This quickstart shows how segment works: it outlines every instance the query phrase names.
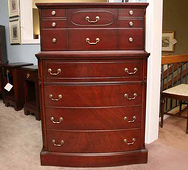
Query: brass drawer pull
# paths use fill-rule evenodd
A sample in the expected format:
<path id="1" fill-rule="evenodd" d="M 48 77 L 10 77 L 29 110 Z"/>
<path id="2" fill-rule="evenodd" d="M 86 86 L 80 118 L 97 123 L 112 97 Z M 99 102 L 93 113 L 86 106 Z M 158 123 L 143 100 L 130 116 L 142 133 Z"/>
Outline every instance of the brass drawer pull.
<path id="1" fill-rule="evenodd" d="M 56 38 L 53 38 L 52 41 L 54 44 L 58 41 L 57 40 Z"/>
<path id="2" fill-rule="evenodd" d="M 130 23 L 129 21 L 129 26 L 132 27 L 134 26 L 132 25 L 134 25 L 132 21 Z"/>
<path id="3" fill-rule="evenodd" d="M 133 120 L 132 121 L 128 121 L 128 118 L 126 117 L 124 117 L 124 120 L 129 123 L 134 123 L 136 119 L 136 116 L 133 116 Z"/>
<path id="4" fill-rule="evenodd" d="M 130 10 L 129 13 L 130 17 L 131 16 L 134 14 L 133 10 Z"/>
<path id="5" fill-rule="evenodd" d="M 54 123 L 52 124 L 60 124 L 63 120 L 62 116 L 61 118 L 60 116 L 59 121 L 55 122 L 57 121 L 53 121 L 56 119 L 53 117 L 52 116 L 50 120 Z"/>
<path id="6" fill-rule="evenodd" d="M 49 98 L 53 101 L 59 101 L 62 97 L 61 93 L 60 95 L 59 93 L 58 98 L 53 98 L 53 95 L 51 94 L 50 93 Z"/>
<path id="7" fill-rule="evenodd" d="M 90 39 L 88 38 L 86 38 L 86 42 L 90 45 L 95 45 L 101 40 L 98 38 L 96 38 L 96 42 L 90 42 Z"/>
<path id="8" fill-rule="evenodd" d="M 28 72 L 26 76 L 28 79 L 30 76 L 30 74 Z"/>
<path id="9" fill-rule="evenodd" d="M 132 98 L 129 97 L 128 94 L 124 94 L 124 97 L 128 100 L 135 100 L 137 96 L 137 93 L 134 93 Z"/>
<path id="10" fill-rule="evenodd" d="M 56 23 L 54 21 L 52 24 L 52 27 L 56 27 Z"/>
<path id="11" fill-rule="evenodd" d="M 49 75 L 56 76 L 60 73 L 61 73 L 61 69 L 57 69 L 57 73 L 52 73 L 52 69 L 50 68 L 49 67 L 48 72 L 51 74 Z"/>
<path id="12" fill-rule="evenodd" d="M 138 70 L 138 68 L 134 68 L 134 72 L 129 72 L 129 69 L 127 68 L 125 68 L 125 72 L 130 75 L 132 75 L 136 74 L 136 73 Z"/>
<path id="13" fill-rule="evenodd" d="M 56 15 L 56 11 L 52 11 L 51 13 L 53 17 L 54 16 Z"/>
<path id="14" fill-rule="evenodd" d="M 128 143 L 127 139 L 124 139 L 124 143 L 126 143 L 129 147 L 129 145 L 133 145 L 135 143 L 136 139 L 134 138 L 133 138 L 131 143 Z"/>
<path id="15" fill-rule="evenodd" d="M 98 16 L 96 16 L 96 20 L 94 21 L 90 21 L 90 17 L 88 16 L 87 15 L 85 19 L 90 23 L 97 23 L 100 19 L 100 17 Z"/>
<path id="16" fill-rule="evenodd" d="M 64 140 L 61 140 L 60 144 L 56 144 L 56 141 L 53 139 L 52 141 L 53 145 L 57 147 L 60 147 L 64 144 Z"/>
<path id="17" fill-rule="evenodd" d="M 130 44 L 131 43 L 133 42 L 133 38 L 131 36 L 129 39 Z"/>

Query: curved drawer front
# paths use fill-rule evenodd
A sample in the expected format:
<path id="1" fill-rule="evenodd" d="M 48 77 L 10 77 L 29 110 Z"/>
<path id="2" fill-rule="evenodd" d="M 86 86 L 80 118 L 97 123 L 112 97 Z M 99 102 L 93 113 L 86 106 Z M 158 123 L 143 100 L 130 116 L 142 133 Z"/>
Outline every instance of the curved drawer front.
<path id="1" fill-rule="evenodd" d="M 132 107 L 100 108 L 91 109 L 87 108 L 76 108 L 68 109 L 50 108 L 46 108 L 46 119 L 47 129 L 66 130 L 104 130 L 123 129 L 136 128 L 140 128 L 141 120 L 141 108 L 140 106 L 138 107 Z"/>
<path id="2" fill-rule="evenodd" d="M 48 20 L 44 19 L 41 21 L 41 27 L 44 28 L 53 28 L 51 29 L 60 28 L 66 28 L 67 20 L 65 19 L 57 19 L 59 20 L 55 19 L 46 19 Z"/>
<path id="3" fill-rule="evenodd" d="M 95 29 L 69 29 L 68 32 L 68 49 L 71 50 L 116 50 L 117 48 L 117 30 L 115 29 L 99 29 L 101 30 Z"/>
<path id="4" fill-rule="evenodd" d="M 144 48 L 144 38 L 143 29 L 119 29 L 119 35 L 122 35 L 119 38 L 119 49 L 122 50 L 143 50 Z"/>
<path id="5" fill-rule="evenodd" d="M 126 60 L 128 61 L 116 62 L 62 62 L 58 61 L 54 62 L 46 62 L 44 72 L 45 76 L 45 80 L 54 79 L 93 79 L 112 78 L 118 78 L 120 79 L 125 78 L 130 80 L 131 78 L 135 80 L 141 80 L 142 72 L 142 61 L 140 60 Z"/>
<path id="6" fill-rule="evenodd" d="M 131 130 L 109 131 L 93 131 L 89 132 L 79 131 L 52 131 L 48 130 L 47 132 L 48 148 L 49 151 L 56 152 L 78 153 L 80 152 L 85 153 L 89 153 L 96 152 L 100 153 L 107 152 L 119 152 L 132 150 L 136 150 L 140 148 L 140 130 Z"/>
<path id="7" fill-rule="evenodd" d="M 65 50 L 66 48 L 66 30 L 62 29 L 63 30 L 42 30 L 41 47 L 41 49 L 45 51 L 46 50 Z"/>
<path id="8" fill-rule="evenodd" d="M 47 85 L 44 87 L 45 95 L 45 105 L 48 106 L 69 107 L 94 107 L 113 106 L 117 106 L 136 105 L 140 105 L 142 96 L 141 90 L 142 86 L 139 84 L 133 84 L 131 85 L 85 85 L 79 86 L 71 85 L 73 86 L 53 85 Z"/>
<path id="9" fill-rule="evenodd" d="M 69 27 L 116 27 L 117 14 L 117 10 L 115 9 L 107 9 L 103 10 L 95 9 L 90 10 L 88 9 L 81 9 L 79 10 L 69 10 L 68 12 L 70 17 L 69 18 Z"/>

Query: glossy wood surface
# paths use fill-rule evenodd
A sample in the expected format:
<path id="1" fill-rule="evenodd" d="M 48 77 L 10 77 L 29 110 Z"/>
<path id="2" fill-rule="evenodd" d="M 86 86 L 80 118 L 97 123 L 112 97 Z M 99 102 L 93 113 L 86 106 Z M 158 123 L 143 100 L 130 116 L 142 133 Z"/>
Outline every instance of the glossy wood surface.
<path id="1" fill-rule="evenodd" d="M 53 9 L 55 10 L 51 9 L 46 9 L 42 11 L 41 16 L 44 17 L 55 17 L 53 18 L 60 17 L 66 17 L 66 10 L 64 9 Z M 55 13 L 53 16 L 52 13 L 54 10 L 55 12 Z"/>
<path id="2" fill-rule="evenodd" d="M 41 23 L 41 27 L 44 28 L 49 28 L 50 30 L 50 28 L 55 30 L 57 28 L 66 28 L 67 21 L 65 20 L 67 19 L 56 19 L 52 18 L 54 19 L 43 19 Z M 55 26 L 53 26 L 53 23 L 55 23 Z"/>

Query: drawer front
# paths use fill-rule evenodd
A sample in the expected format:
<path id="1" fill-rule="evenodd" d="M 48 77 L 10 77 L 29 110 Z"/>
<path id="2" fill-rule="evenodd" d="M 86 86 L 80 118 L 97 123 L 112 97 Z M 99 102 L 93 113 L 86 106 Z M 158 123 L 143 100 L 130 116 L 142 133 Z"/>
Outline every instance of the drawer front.
<path id="1" fill-rule="evenodd" d="M 42 30 L 41 47 L 42 50 L 65 50 L 66 48 L 66 30 Z"/>
<path id="2" fill-rule="evenodd" d="M 136 150 L 140 148 L 140 130 L 131 130 L 109 131 L 93 131 L 89 132 L 79 131 L 80 132 L 74 131 L 52 131 L 48 130 L 47 133 L 48 147 L 48 151 L 57 152 L 77 153 L 81 152 L 82 153 L 89 153 L 96 152 L 100 153 L 107 152 L 119 152 L 132 150 Z"/>
<path id="3" fill-rule="evenodd" d="M 143 29 L 120 29 L 118 34 L 122 36 L 119 36 L 119 49 L 122 50 L 140 50 L 144 49 L 144 34 Z"/>
<path id="4" fill-rule="evenodd" d="M 71 86 L 51 85 L 47 85 L 44 87 L 45 93 L 45 105 L 48 106 L 69 107 L 92 107 L 113 106 L 117 106 L 136 105 L 140 105 L 142 96 L 141 89 L 143 87 L 139 84 L 132 84 L 130 85 L 87 85 L 77 86 L 73 85 Z"/>
<path id="5" fill-rule="evenodd" d="M 119 9 L 119 15 L 120 19 L 122 17 L 132 17 L 130 18 L 139 17 L 139 18 L 142 17 L 143 18 L 145 14 L 145 9 Z"/>
<path id="6" fill-rule="evenodd" d="M 62 62 L 58 61 L 54 62 L 46 62 L 45 65 L 44 74 L 45 80 L 52 79 L 93 79 L 112 78 L 117 78 L 121 79 L 124 78 L 129 79 L 134 78 L 134 80 L 140 80 L 142 75 L 142 64 L 141 60 L 127 60 L 129 61 L 113 62 Z"/>
<path id="7" fill-rule="evenodd" d="M 29 70 L 24 70 L 24 79 L 26 80 L 30 80 L 34 81 L 38 79 L 38 77 L 37 72 L 27 71 Z"/>
<path id="8" fill-rule="evenodd" d="M 67 109 L 51 108 L 46 108 L 46 119 L 47 129 L 66 130 L 106 130 L 121 129 L 140 128 L 141 120 L 141 108 L 140 106 L 138 107 L 129 107 L 107 108 L 97 108 L 93 109 L 87 108 L 71 108 Z"/>
<path id="9" fill-rule="evenodd" d="M 58 19 L 49 19 L 47 20 L 43 19 L 41 23 L 41 27 L 44 28 L 55 28 L 53 29 L 58 28 L 66 28 L 67 21 L 65 18 L 64 20 L 62 19 L 56 20 Z"/>
<path id="10" fill-rule="evenodd" d="M 68 12 L 70 17 L 69 20 L 69 27 L 116 27 L 117 14 L 117 10 L 115 9 L 107 9 L 103 10 L 95 9 L 82 9 L 78 10 L 72 9 L 74 10 L 69 10 L 69 12 Z"/>
<path id="11" fill-rule="evenodd" d="M 42 12 L 42 17 L 66 17 L 66 10 L 64 9 L 43 9 Z"/>
<path id="12" fill-rule="evenodd" d="M 9 76 L 13 76 L 13 69 L 11 68 L 5 68 L 7 67 L 4 68 L 5 72 L 4 70 L 5 78 L 7 77 L 7 73 L 8 75 Z"/>
<path id="13" fill-rule="evenodd" d="M 130 19 L 127 19 L 123 20 L 119 20 L 119 28 L 144 28 L 144 21 L 142 20 L 136 20 Z"/>
<path id="14" fill-rule="evenodd" d="M 70 29 L 68 32 L 68 39 L 69 43 L 68 48 L 70 50 L 116 50 L 117 48 L 117 30 L 113 29 L 99 29 L 101 30 L 95 29 Z"/>

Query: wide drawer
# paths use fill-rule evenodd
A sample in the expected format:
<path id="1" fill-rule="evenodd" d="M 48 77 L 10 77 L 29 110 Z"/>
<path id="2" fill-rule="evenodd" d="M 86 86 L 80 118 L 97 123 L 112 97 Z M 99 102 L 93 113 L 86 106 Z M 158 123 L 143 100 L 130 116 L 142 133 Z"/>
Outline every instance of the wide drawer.
<path id="1" fill-rule="evenodd" d="M 71 108 L 67 109 L 65 108 L 59 109 L 61 108 L 46 108 L 45 110 L 47 129 L 66 130 L 106 130 L 121 129 L 140 128 L 141 120 L 141 107 L 139 106 L 137 107 L 123 107 L 101 108 L 94 108 L 96 109 L 88 108 Z"/>
<path id="2" fill-rule="evenodd" d="M 65 19 L 43 19 L 41 22 L 41 28 L 54 28 L 52 29 L 59 28 L 66 28 L 67 24 L 67 20 Z"/>
<path id="3" fill-rule="evenodd" d="M 118 106 L 135 105 L 139 105 L 141 104 L 142 94 L 142 85 L 140 84 L 131 84 L 127 85 L 79 85 L 81 86 L 73 85 L 48 85 L 44 86 L 45 96 L 45 106 L 71 107 L 92 107 L 113 106 Z"/>
<path id="4" fill-rule="evenodd" d="M 69 23 L 69 27 L 116 27 L 117 13 L 117 9 L 80 9 L 76 10 L 74 9 L 70 9 L 69 11 L 68 9 Z"/>
<path id="5" fill-rule="evenodd" d="M 43 17 L 66 17 L 66 10 L 64 9 L 43 9 L 41 15 Z"/>
<path id="6" fill-rule="evenodd" d="M 68 32 L 68 49 L 71 50 L 116 50 L 117 48 L 117 30 L 115 29 L 75 29 L 69 29 Z"/>
<path id="7" fill-rule="evenodd" d="M 119 49 L 122 50 L 143 50 L 144 48 L 144 34 L 143 29 L 119 29 Z"/>
<path id="8" fill-rule="evenodd" d="M 45 62 L 44 67 L 44 74 L 45 80 L 56 79 L 99 79 L 106 78 L 110 79 L 111 78 L 115 78 L 120 79 L 125 78 L 128 80 L 134 79 L 135 80 L 140 80 L 142 75 L 142 61 L 140 60 L 125 60 L 127 61 L 122 61 L 116 62 L 118 61 L 111 62 L 107 61 L 101 62 L 73 62 L 49 61 Z"/>
<path id="9" fill-rule="evenodd" d="M 107 152 L 119 152 L 132 150 L 136 150 L 140 148 L 140 130 L 129 130 L 107 131 L 52 131 L 48 130 L 47 132 L 48 150 L 48 151 L 55 152 L 80 153 L 78 152 L 85 153 L 92 153 L 96 152 L 100 153 Z"/>
<path id="10" fill-rule="evenodd" d="M 55 30 L 51 30 L 47 29 L 49 30 L 42 30 L 41 47 L 42 50 L 65 50 L 66 48 L 66 41 L 67 43 L 66 36 L 66 30 L 64 29 Z"/>

